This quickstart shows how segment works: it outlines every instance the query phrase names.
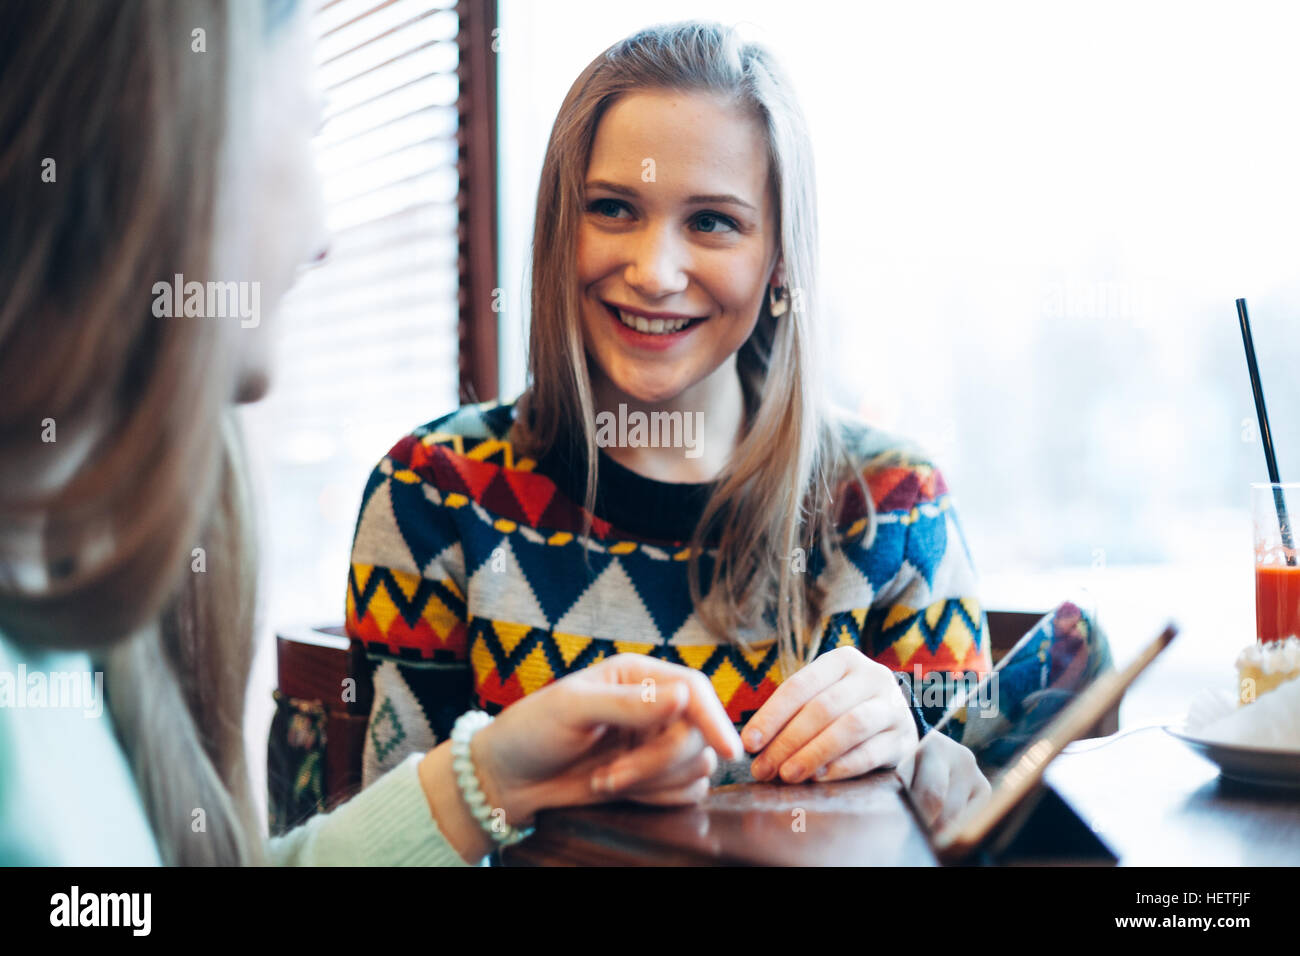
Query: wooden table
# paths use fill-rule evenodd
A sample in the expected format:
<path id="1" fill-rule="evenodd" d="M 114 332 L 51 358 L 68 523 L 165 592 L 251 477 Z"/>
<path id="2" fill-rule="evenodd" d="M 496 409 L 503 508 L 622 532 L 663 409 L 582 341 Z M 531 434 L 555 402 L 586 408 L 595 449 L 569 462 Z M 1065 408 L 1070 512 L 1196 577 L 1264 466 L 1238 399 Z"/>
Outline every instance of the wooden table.
<path id="1" fill-rule="evenodd" d="M 738 781 L 748 774 L 733 767 L 700 806 L 665 810 L 624 804 L 543 813 L 533 836 L 502 854 L 505 865 L 838 865 L 933 866 L 937 862 L 893 772 L 887 770 L 850 782 L 790 785 Z M 1094 749 L 1062 754 L 1048 769 L 1047 781 L 1119 858 L 1120 865 L 1300 865 L 1300 793 L 1249 788 L 1218 778 L 1217 769 L 1157 728 L 1122 736 Z"/>
<path id="2" fill-rule="evenodd" d="M 540 813 L 536 831 L 529 839 L 502 852 L 503 864 L 523 866 L 550 865 L 907 865 L 930 866 L 937 864 L 922 830 L 901 793 L 902 783 L 893 771 L 881 771 L 852 781 L 793 785 L 753 782 L 744 766 L 723 767 L 714 779 L 723 778 L 702 804 L 688 808 L 660 808 L 623 804 Z"/>
<path id="3" fill-rule="evenodd" d="M 1300 791 L 1254 788 L 1219 778 L 1217 768 L 1157 727 L 1122 736 L 1096 749 L 1063 753 L 1047 768 L 1047 780 L 1096 833 L 1119 856 L 1121 865 L 1154 866 L 1300 866 Z"/>

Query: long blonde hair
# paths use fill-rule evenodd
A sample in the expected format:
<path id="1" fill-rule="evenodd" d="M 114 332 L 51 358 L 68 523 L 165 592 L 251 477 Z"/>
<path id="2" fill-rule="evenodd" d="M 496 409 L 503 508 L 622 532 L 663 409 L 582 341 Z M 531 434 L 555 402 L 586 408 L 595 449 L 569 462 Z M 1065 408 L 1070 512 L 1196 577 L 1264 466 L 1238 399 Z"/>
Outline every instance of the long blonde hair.
<path id="1" fill-rule="evenodd" d="M 789 81 L 768 50 L 720 24 L 692 21 L 650 27 L 611 46 L 594 59 L 571 86 L 554 122 L 540 178 L 533 247 L 529 358 L 530 386 L 521 399 L 514 438 L 535 456 L 561 442 L 586 466 L 586 506 L 589 533 L 598 477 L 594 401 L 580 325 L 575 253 L 586 174 L 598 125 L 605 111 L 623 94 L 654 89 L 721 94 L 757 119 L 765 135 L 770 175 L 777 198 L 779 240 L 793 307 L 776 319 L 765 296 L 754 333 L 736 355 L 749 425 L 708 502 L 690 543 L 689 581 L 692 599 L 702 623 L 715 635 L 734 641 L 765 617 L 776 629 L 784 673 L 789 674 L 817 654 L 815 627 L 821 617 L 824 594 L 812 574 L 803 573 L 795 556 L 820 548 L 827 558 L 835 544 L 835 495 L 842 480 L 855 479 L 868 517 L 868 542 L 875 526 L 871 499 L 834 426 L 816 373 L 818 304 L 816 268 L 817 222 L 813 163 L 805 121 Z M 717 556 L 707 598 L 702 598 L 698 555 L 716 532 Z"/>
<path id="2" fill-rule="evenodd" d="M 262 860 L 260 833 L 244 762 L 243 709 L 252 651 L 253 552 L 235 434 L 223 414 L 234 393 L 234 341 L 217 320 L 155 318 L 151 308 L 153 283 L 180 273 L 201 281 L 212 277 L 223 200 L 223 161 L 235 142 L 228 121 L 242 110 L 237 86 L 249 76 L 239 57 L 258 55 L 266 25 L 263 5 L 207 0 L 122 0 L 112 3 L 48 0 L 4 5 L 0 12 L 0 237 L 0 379 L 6 386 L 0 406 L 0 630 L 17 643 L 87 649 L 105 668 L 109 710 L 133 769 L 164 863 L 242 863 Z M 205 574 L 192 573 L 194 548 L 205 548 Z M 203 53 L 193 48 L 196 27 L 205 31 Z"/>

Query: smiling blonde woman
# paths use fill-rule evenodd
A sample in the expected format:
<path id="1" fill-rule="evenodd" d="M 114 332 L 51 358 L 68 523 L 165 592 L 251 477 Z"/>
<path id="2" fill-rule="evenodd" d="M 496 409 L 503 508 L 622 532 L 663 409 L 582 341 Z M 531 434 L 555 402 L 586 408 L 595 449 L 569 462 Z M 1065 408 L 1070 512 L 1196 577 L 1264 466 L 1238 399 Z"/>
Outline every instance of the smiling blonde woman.
<path id="1" fill-rule="evenodd" d="M 530 388 L 516 401 L 466 407 L 417 429 L 397 443 L 372 473 L 361 507 L 346 598 L 348 632 L 368 647 L 377 691 L 364 767 L 368 780 L 449 733 L 451 718 L 470 704 L 505 712 L 551 682 L 619 652 L 641 652 L 706 674 L 754 757 L 753 776 L 790 781 L 846 778 L 901 761 L 927 726 L 899 673 L 989 673 L 988 634 L 972 567 L 948 489 L 936 467 L 912 445 L 832 411 L 822 395 L 815 188 L 809 137 L 791 86 L 769 52 L 717 23 L 688 22 L 648 28 L 600 53 L 574 82 L 555 119 L 539 183 L 532 265 Z M 604 425 L 635 414 L 702 423 L 689 449 Z M 938 775 L 964 794 L 986 786 L 969 751 L 951 741 L 925 750 L 952 771 Z M 660 797 L 648 786 L 628 795 L 649 803 Z"/>

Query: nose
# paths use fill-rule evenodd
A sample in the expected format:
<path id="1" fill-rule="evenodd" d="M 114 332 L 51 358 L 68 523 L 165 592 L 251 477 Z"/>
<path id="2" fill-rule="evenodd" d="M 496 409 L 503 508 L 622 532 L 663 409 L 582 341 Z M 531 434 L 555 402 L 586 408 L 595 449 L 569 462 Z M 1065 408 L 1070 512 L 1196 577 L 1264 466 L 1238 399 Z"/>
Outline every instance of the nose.
<path id="1" fill-rule="evenodd" d="M 632 258 L 624 272 L 627 284 L 648 300 L 662 297 L 684 291 L 688 284 L 685 268 L 688 254 L 670 226 L 657 226 L 651 225 L 641 232 L 632 252 Z"/>

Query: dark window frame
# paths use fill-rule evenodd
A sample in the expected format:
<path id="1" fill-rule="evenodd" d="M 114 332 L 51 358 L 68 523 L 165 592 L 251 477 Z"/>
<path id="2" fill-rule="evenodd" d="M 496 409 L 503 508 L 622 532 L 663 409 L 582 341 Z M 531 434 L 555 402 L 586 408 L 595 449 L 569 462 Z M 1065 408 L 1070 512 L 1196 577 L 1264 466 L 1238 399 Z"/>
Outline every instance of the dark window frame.
<path id="1" fill-rule="evenodd" d="M 497 53 L 492 50 L 498 23 L 498 0 L 461 0 L 457 5 L 459 20 L 458 170 L 460 179 L 458 203 L 459 343 L 459 376 L 461 401 L 480 402 L 499 397 L 497 313 L 492 306 L 499 287 L 497 209 Z"/>

